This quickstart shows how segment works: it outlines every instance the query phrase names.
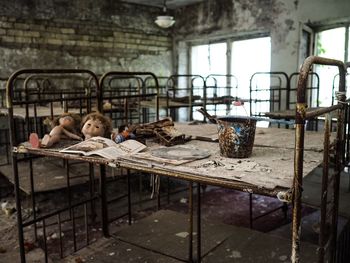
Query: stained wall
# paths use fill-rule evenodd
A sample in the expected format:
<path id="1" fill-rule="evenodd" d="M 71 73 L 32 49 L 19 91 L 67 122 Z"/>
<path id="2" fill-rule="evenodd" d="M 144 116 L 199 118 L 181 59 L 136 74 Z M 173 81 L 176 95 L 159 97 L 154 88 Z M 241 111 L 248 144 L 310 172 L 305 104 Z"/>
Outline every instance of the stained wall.
<path id="1" fill-rule="evenodd" d="M 49 0 L 45 1 L 37 0 L 20 1 L 16 0 L 2 0 L 0 11 L 0 77 L 6 77 L 16 70 L 23 68 L 85 68 L 101 74 L 111 70 L 124 71 L 151 71 L 159 75 L 169 75 L 172 67 L 172 39 L 169 31 L 158 29 L 154 23 L 154 17 L 161 11 L 157 8 L 122 4 L 117 1 L 103 0 L 79 0 L 75 1 L 67 0 Z"/>
<path id="2" fill-rule="evenodd" d="M 272 40 L 272 70 L 291 72 L 298 70 L 300 63 L 299 59 L 300 33 L 304 23 L 326 23 L 338 20 L 350 21 L 350 0 L 206 0 L 201 3 L 179 8 L 175 13 L 176 22 L 174 28 L 169 30 L 159 29 L 154 23 L 154 19 L 161 10 L 144 6 L 122 4 L 118 1 L 106 0 L 2 0 L 0 11 L 0 77 L 6 77 L 19 68 L 87 68 L 99 74 L 110 70 L 141 71 L 151 71 L 160 76 L 167 76 L 177 71 L 187 73 L 187 49 L 189 41 L 207 42 L 228 37 L 242 37 L 254 35 L 270 35 Z"/>
<path id="3" fill-rule="evenodd" d="M 323 24 L 336 23 L 340 21 L 350 21 L 350 0 L 252 0 L 208 0 L 196 6 L 190 6 L 177 10 L 176 16 L 177 20 L 175 30 L 174 37 L 177 44 L 176 48 L 179 54 L 185 54 L 184 48 L 190 43 L 207 43 L 220 39 L 237 38 L 251 36 L 267 35 L 271 36 L 272 43 L 271 68 L 272 71 L 284 71 L 288 73 L 294 72 L 298 70 L 301 62 L 299 58 L 300 37 L 304 24 Z M 176 64 L 180 71 L 186 72 L 189 69 L 183 66 L 186 65 L 185 58 L 180 57 Z"/>

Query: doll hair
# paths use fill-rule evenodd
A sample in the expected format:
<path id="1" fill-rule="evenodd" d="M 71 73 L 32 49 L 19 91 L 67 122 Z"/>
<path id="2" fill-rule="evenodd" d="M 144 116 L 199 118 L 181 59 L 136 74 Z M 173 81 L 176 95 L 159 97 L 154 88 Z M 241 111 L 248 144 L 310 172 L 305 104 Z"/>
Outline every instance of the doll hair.
<path id="1" fill-rule="evenodd" d="M 46 118 L 44 121 L 44 125 L 48 126 L 52 129 L 56 126 L 58 126 L 60 118 L 64 117 L 69 116 L 74 119 L 74 126 L 71 130 L 70 128 L 71 131 L 76 131 L 76 132 L 80 130 L 81 118 L 79 114 L 78 114 L 66 112 L 52 119 L 50 118 Z"/>
<path id="2" fill-rule="evenodd" d="M 110 138 L 112 130 L 112 123 L 110 118 L 105 116 L 98 112 L 94 112 L 84 116 L 84 117 L 81 123 L 81 129 L 84 125 L 86 121 L 87 122 L 89 120 L 98 120 L 101 122 L 105 129 L 105 133 L 104 133 L 103 137 Z"/>

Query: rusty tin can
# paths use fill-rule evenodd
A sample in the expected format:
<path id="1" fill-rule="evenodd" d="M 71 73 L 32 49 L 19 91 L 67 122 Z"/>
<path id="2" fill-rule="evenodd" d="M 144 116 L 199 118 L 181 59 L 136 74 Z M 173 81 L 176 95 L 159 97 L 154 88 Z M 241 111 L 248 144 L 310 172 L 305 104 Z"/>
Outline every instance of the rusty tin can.
<path id="1" fill-rule="evenodd" d="M 241 117 L 240 118 L 234 117 L 222 117 L 217 119 L 218 127 L 218 132 L 220 152 L 222 156 L 232 158 L 246 158 L 251 156 L 254 143 L 256 124 L 257 120 L 253 119 Z"/>

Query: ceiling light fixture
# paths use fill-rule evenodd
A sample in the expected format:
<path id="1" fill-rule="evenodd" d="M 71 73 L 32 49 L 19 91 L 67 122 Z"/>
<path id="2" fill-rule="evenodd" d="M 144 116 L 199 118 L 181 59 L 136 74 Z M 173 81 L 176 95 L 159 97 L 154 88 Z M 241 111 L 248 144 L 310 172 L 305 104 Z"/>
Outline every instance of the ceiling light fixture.
<path id="1" fill-rule="evenodd" d="M 164 15 L 158 16 L 157 17 L 155 21 L 155 22 L 159 27 L 164 28 L 168 28 L 174 25 L 175 21 L 173 17 L 166 14 L 167 13 L 166 0 L 164 0 L 163 9 L 163 11 Z"/>

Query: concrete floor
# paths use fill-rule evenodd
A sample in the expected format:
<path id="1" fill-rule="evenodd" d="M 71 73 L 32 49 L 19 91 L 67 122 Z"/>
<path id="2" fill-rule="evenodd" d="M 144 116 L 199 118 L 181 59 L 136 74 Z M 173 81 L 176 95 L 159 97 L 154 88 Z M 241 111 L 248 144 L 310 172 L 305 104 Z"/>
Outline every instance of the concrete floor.
<path id="1" fill-rule="evenodd" d="M 107 240 L 99 241 L 94 245 L 66 258 L 63 262 L 74 262 L 78 259 L 84 262 L 129 262 L 187 262 L 189 258 L 188 247 L 187 216 L 181 213 L 169 210 L 160 210 L 130 226 L 125 226 L 115 232 L 111 238 Z M 203 262 L 288 262 L 290 255 L 290 244 L 288 240 L 281 238 L 272 237 L 267 234 L 245 228 L 223 224 L 219 222 L 211 222 L 204 220 L 202 226 L 202 257 Z M 316 257 L 316 247 L 306 243 L 303 247 L 304 251 L 302 258 L 303 262 L 317 262 Z M 194 259 L 197 258 L 196 251 L 196 246 L 194 242 Z"/>
<path id="2" fill-rule="evenodd" d="M 188 194 L 186 190 L 181 189 L 188 184 L 181 182 L 174 182 L 170 185 L 172 190 L 179 190 L 177 194 L 172 195 L 168 204 L 165 195 L 161 200 L 161 210 L 156 210 L 156 199 L 150 200 L 149 175 L 143 175 L 140 181 L 138 176 L 132 177 L 132 203 L 133 224 L 129 226 L 125 218 L 119 219 L 110 224 L 111 238 L 107 239 L 102 237 L 100 225 L 93 226 L 90 245 L 73 253 L 71 241 L 65 241 L 66 248 L 65 257 L 61 260 L 54 248 L 57 241 L 52 239 L 47 243 L 54 247 L 50 249 L 50 262 L 158 262 L 186 262 L 188 258 L 188 227 L 187 220 Z M 203 262 L 289 262 L 290 244 L 290 224 L 291 220 L 290 209 L 287 217 L 279 210 L 254 222 L 254 230 L 248 229 L 249 223 L 249 194 L 215 187 L 207 187 L 203 193 L 202 202 L 202 248 Z M 17 240 L 16 213 L 8 216 L 0 210 L 0 262 L 8 263 L 19 262 L 19 258 Z M 308 241 L 303 245 L 302 262 L 315 262 L 315 242 L 317 235 L 312 228 L 313 224 L 318 221 L 319 216 L 314 208 L 304 207 L 302 212 L 307 223 L 303 229 L 303 240 Z M 60 204 L 64 199 L 62 189 L 41 192 L 37 195 L 38 203 L 42 210 L 47 210 Z M 281 204 L 277 199 L 254 195 L 253 200 L 255 216 Z M 2 176 L 0 180 L 2 204 L 6 200 L 10 206 L 14 204 L 11 186 Z M 126 190 L 125 180 L 115 181 L 111 180 L 108 190 L 109 197 Z M 27 262 L 43 262 L 44 255 L 42 249 L 35 247 L 27 255 Z M 125 200 L 109 205 L 109 214 L 111 218 L 125 212 Z M 345 188 L 341 197 L 341 214 L 345 215 L 350 209 L 350 199 Z M 310 197 L 313 197 L 312 186 L 317 180 L 317 176 L 305 181 L 305 190 L 304 195 L 309 197 L 309 203 L 312 203 Z M 74 188 L 74 195 L 78 198 L 82 197 L 87 186 L 78 183 Z M 342 217 L 339 226 L 345 226 L 348 221 L 348 217 Z M 162 178 L 161 193 L 166 190 L 166 179 Z M 196 244 L 194 243 L 194 258 L 196 258 Z M 317 198 L 313 198 L 315 207 L 317 207 Z"/>

